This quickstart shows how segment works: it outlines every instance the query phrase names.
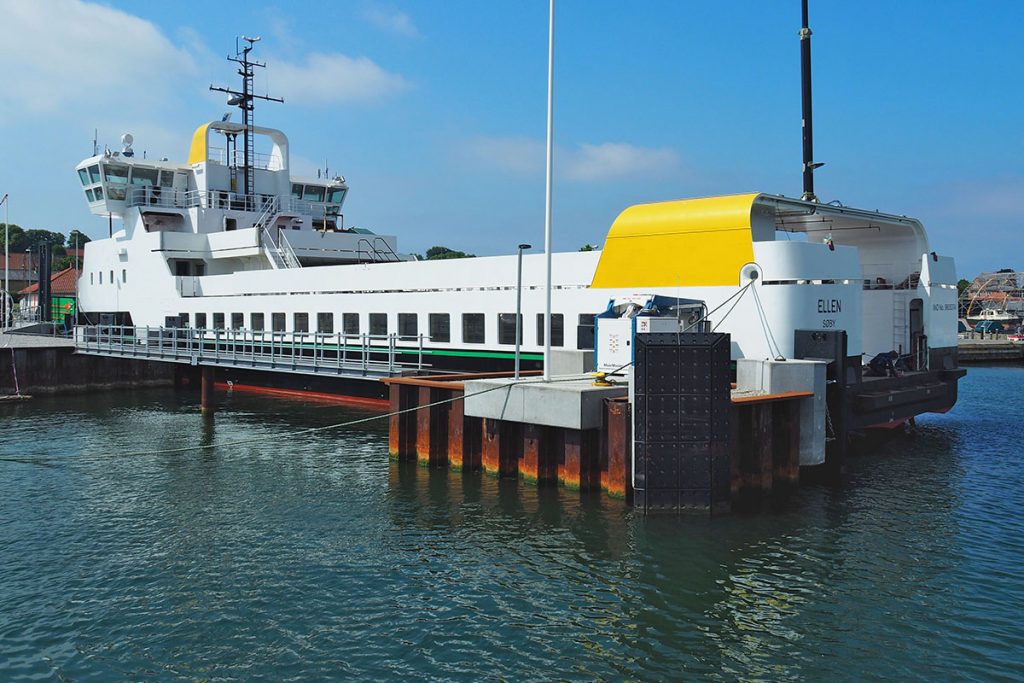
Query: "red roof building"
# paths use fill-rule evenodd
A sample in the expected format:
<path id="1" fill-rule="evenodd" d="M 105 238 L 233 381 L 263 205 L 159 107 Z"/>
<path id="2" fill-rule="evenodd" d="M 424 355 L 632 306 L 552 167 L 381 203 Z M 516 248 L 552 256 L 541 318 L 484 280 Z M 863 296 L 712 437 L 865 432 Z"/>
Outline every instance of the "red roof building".
<path id="1" fill-rule="evenodd" d="M 77 281 L 81 272 L 73 267 L 70 267 L 51 275 L 51 296 L 74 296 L 77 290 Z M 38 282 L 19 291 L 20 294 L 26 295 L 38 292 Z"/>

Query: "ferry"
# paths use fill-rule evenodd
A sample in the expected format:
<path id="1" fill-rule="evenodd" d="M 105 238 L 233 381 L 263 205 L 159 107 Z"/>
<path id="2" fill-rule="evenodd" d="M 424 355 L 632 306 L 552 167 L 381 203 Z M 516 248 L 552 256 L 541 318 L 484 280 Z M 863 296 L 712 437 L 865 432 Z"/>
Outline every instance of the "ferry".
<path id="1" fill-rule="evenodd" d="M 195 129 L 185 161 L 138 158 L 127 135 L 120 151 L 106 150 L 81 161 L 75 168 L 91 213 L 111 221 L 110 237 L 86 243 L 79 293 L 79 323 L 189 330 L 204 337 L 226 331 L 271 332 L 300 343 L 316 334 L 328 346 L 333 338 L 387 340 L 399 353 L 422 360 L 430 371 L 510 371 L 515 358 L 517 291 L 521 292 L 521 367 L 539 369 L 543 363 L 546 255 L 524 254 L 520 281 L 517 255 L 425 261 L 400 250 L 398 237 L 349 226 L 342 211 L 350 189 L 344 178 L 293 175 L 288 137 L 280 130 L 255 126 L 247 115 L 243 122 L 211 121 Z M 935 251 L 921 222 L 910 217 L 759 192 L 666 201 L 628 207 L 612 222 L 601 250 L 552 254 L 550 345 L 556 349 L 594 349 L 594 320 L 615 298 L 661 296 L 705 301 L 713 329 L 731 334 L 732 358 L 794 358 L 798 331 L 845 332 L 842 382 L 858 387 L 860 411 L 852 426 L 893 425 L 927 411 L 947 411 L 957 399 L 957 279 L 953 258 Z M 382 398 L 386 387 L 376 380 L 329 379 L 240 369 L 218 373 L 236 386 L 258 386 Z M 866 361 L 892 351 L 901 359 L 899 377 L 869 377 Z"/>

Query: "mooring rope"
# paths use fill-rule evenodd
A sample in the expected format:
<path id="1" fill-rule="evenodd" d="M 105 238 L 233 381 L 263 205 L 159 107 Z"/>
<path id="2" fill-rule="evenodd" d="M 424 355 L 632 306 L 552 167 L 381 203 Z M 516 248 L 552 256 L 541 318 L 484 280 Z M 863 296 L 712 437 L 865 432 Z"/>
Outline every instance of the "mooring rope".
<path id="1" fill-rule="evenodd" d="M 10 348 L 11 353 L 11 357 L 12 369 L 14 379 L 15 387 L 15 396 L 21 397 L 21 395 L 16 366 L 16 357 L 15 350 L 12 345 Z"/>
<path id="2" fill-rule="evenodd" d="M 5 338 L 3 346 L 1 348 L 8 348 L 11 352 L 11 360 L 12 370 L 15 388 L 15 392 L 14 396 L 18 398 L 22 397 L 19 384 L 16 367 L 16 358 L 15 349 L 11 344 L 10 335 L 13 333 L 6 331 L 2 334 Z"/>
<path id="3" fill-rule="evenodd" d="M 763 305 L 755 288 L 753 294 L 760 320 L 766 339 L 770 353 L 775 353 L 775 360 L 785 360 L 780 348 L 775 339 L 767 319 L 767 316 L 764 310 Z"/>
<path id="4" fill-rule="evenodd" d="M 301 435 L 345 428 L 384 419 L 466 399 L 466 394 L 426 404 L 333 424 L 296 430 L 278 436 L 290 438 Z M 172 448 L 118 453 L 120 457 L 132 457 L 171 454 L 251 444 L 265 441 L 276 437 L 264 435 L 252 438 Z M 512 386 L 529 383 L 556 383 L 592 379 L 592 374 L 586 374 L 562 376 L 547 382 L 533 378 L 525 378 L 475 392 L 468 395 L 475 396 L 502 389 L 510 390 Z M 76 461 L 92 459 L 107 458 L 110 454 L 96 453 L 84 453 L 76 457 Z M 36 458 L 53 457 L 46 454 L 31 454 L 19 457 L 18 462 L 23 462 Z M 632 363 L 628 363 L 612 372 L 619 372 Z"/>

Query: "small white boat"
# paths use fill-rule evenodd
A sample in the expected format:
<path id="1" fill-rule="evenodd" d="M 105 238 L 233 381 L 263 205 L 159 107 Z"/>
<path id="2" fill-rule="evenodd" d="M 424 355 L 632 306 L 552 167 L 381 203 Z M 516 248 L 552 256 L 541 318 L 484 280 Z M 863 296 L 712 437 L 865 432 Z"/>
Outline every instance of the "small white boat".
<path id="1" fill-rule="evenodd" d="M 1016 326 L 1022 322 L 1021 316 L 1010 312 L 1004 309 L 990 308 L 985 308 L 976 314 L 968 315 L 967 319 L 973 327 L 982 322 L 987 321 L 999 322 L 1006 327 Z"/>

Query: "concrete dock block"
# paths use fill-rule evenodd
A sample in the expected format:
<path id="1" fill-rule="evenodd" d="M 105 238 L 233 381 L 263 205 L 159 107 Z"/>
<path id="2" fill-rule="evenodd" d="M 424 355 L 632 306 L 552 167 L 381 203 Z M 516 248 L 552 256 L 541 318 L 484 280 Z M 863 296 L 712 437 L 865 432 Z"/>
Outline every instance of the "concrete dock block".
<path id="1" fill-rule="evenodd" d="M 594 350 L 557 349 L 552 348 L 551 353 L 551 377 L 586 374 L 594 371 Z"/>
<path id="2" fill-rule="evenodd" d="M 771 394 L 800 391 L 813 392 L 815 396 L 799 400 L 800 446 L 800 466 L 820 465 L 825 462 L 826 384 L 826 363 L 820 361 L 798 360 L 775 361 L 771 360 L 737 359 L 736 391 L 761 391 Z"/>
<path id="3" fill-rule="evenodd" d="M 602 425 L 605 399 L 627 396 L 627 388 L 624 384 L 606 387 L 594 386 L 591 379 L 568 382 L 517 381 L 507 378 L 497 378 L 465 381 L 465 414 L 470 416 L 577 430 L 599 429 Z"/>

